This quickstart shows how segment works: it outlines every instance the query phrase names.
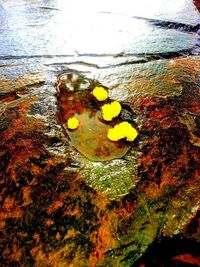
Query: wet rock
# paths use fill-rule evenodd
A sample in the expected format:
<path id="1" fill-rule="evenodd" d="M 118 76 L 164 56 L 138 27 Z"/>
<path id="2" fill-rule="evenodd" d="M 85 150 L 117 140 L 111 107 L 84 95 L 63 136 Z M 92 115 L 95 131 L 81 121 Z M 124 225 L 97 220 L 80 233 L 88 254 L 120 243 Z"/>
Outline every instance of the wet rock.
<path id="1" fill-rule="evenodd" d="M 200 61 L 196 58 L 175 59 L 173 62 L 161 62 L 124 69 L 123 79 L 119 77 L 118 72 L 112 71 L 112 77 L 102 71 L 98 81 L 109 87 L 110 94 L 115 98 L 118 90 L 123 96 L 121 102 L 132 115 L 139 128 L 139 139 L 127 154 L 121 159 L 102 162 L 92 162 L 79 153 L 68 141 L 57 115 L 59 111 L 55 85 L 52 80 L 41 78 L 41 83 L 32 86 L 26 94 L 17 99 L 2 100 L 1 117 L 0 169 L 1 177 L 1 195 L 0 224 L 2 236 L 1 243 L 1 262 L 18 264 L 52 265 L 56 266 L 58 262 L 64 266 L 72 265 L 99 266 L 116 265 L 129 266 L 138 260 L 148 250 L 149 246 L 163 237 L 186 236 L 198 240 L 198 233 L 192 231 L 198 209 L 199 193 L 199 136 L 197 135 L 200 100 L 198 79 L 200 66 Z M 137 87 L 137 79 L 143 84 L 149 83 L 149 77 L 153 77 L 151 83 L 155 86 Z M 22 89 L 15 88 L 16 93 Z M 166 84 L 164 88 L 162 81 Z"/>
<path id="2" fill-rule="evenodd" d="M 198 26 L 198 13 L 191 1 L 179 1 L 185 3 L 184 9 L 180 13 L 179 2 L 171 11 L 169 2 L 164 1 L 167 11 L 157 9 L 157 5 L 149 11 L 155 12 L 148 17 L 142 13 L 142 20 L 131 13 L 120 14 L 116 4 L 108 11 L 86 16 L 80 7 L 67 6 L 67 12 L 62 4 L 51 2 L 48 7 L 42 0 L 38 5 L 34 0 L 29 3 L 16 4 L 4 2 L 0 9 L 1 34 L 0 79 L 0 251 L 0 265 L 5 266 L 138 266 L 181 266 L 181 264 L 199 265 L 199 193 L 200 161 L 199 133 L 200 103 L 200 70 Z M 74 74 L 77 78 L 72 87 L 81 92 L 77 99 L 81 98 L 81 105 L 76 106 L 74 113 L 84 106 L 84 110 L 93 108 L 97 116 L 98 103 L 92 106 L 87 94 L 97 83 L 108 89 L 110 98 L 121 102 L 123 110 L 118 120 L 127 120 L 138 129 L 139 135 L 133 144 L 124 144 L 117 151 L 115 146 L 107 148 L 113 157 L 106 157 L 105 150 L 101 155 L 102 161 L 91 161 L 87 155 L 94 157 L 94 141 L 91 150 L 84 155 L 86 143 L 81 151 L 72 144 L 72 138 L 63 125 L 65 121 L 61 109 L 66 115 L 69 110 L 68 104 L 61 106 L 67 94 L 58 92 L 57 77 L 61 77 L 65 72 Z M 87 122 L 96 123 L 94 127 L 99 127 L 95 116 L 90 117 L 87 111 Z M 115 27 L 108 23 L 109 15 Z M 77 17 L 82 19 L 83 24 L 77 23 Z M 129 33 L 127 25 L 133 25 Z M 91 24 L 94 32 L 91 36 Z"/>

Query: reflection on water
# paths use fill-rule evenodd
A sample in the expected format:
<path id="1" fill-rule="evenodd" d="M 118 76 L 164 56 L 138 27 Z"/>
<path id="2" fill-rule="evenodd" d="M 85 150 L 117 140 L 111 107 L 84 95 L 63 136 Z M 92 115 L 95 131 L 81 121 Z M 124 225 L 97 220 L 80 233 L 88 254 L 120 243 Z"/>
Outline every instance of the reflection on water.
<path id="1" fill-rule="evenodd" d="M 169 0 L 137 1 L 137 5 L 134 1 L 129 0 L 121 1 L 94 1 L 90 0 L 82 1 L 63 1 L 59 0 L 51 1 L 22 1 L 10 1 L 4 2 L 0 9 L 1 25 L 1 56 L 12 55 L 62 55 L 90 53 L 97 54 L 115 54 L 123 52 L 140 53 L 150 53 L 174 51 L 191 48 L 197 40 L 195 35 L 183 33 L 175 31 L 167 31 L 164 29 L 158 29 L 144 21 L 136 19 L 132 16 L 137 16 L 195 24 L 198 18 L 198 14 L 190 0 L 179 0 L 175 1 Z"/>
<path id="2" fill-rule="evenodd" d="M 197 13 L 194 12 L 194 7 L 191 0 L 167 0 L 169 1 L 162 0 L 140 1 L 134 1 L 130 0 L 118 1 L 111 0 L 109 1 L 105 0 L 99 1 L 89 0 L 83 1 L 78 0 L 69 2 L 67 1 L 56 1 L 61 10 L 68 12 L 70 12 L 73 16 L 76 9 L 77 16 L 83 17 L 91 13 L 107 12 L 129 16 L 140 16 L 159 19 L 177 21 L 187 23 L 195 23 L 197 18 Z"/>
<path id="3" fill-rule="evenodd" d="M 129 141 L 122 140 L 111 142 L 107 137 L 108 130 L 118 122 L 118 119 L 113 119 L 112 122 L 107 122 L 102 119 L 100 108 L 104 103 L 98 102 L 91 93 L 95 85 L 82 77 L 71 73 L 67 73 L 58 77 L 58 83 L 57 88 L 58 92 L 57 96 L 59 101 L 59 112 L 58 116 L 72 144 L 79 152 L 92 161 L 105 161 L 113 159 L 120 158 L 125 155 L 131 146 Z M 78 128 L 74 130 L 69 130 L 67 126 L 67 122 L 70 117 L 75 117 L 79 122 Z"/>

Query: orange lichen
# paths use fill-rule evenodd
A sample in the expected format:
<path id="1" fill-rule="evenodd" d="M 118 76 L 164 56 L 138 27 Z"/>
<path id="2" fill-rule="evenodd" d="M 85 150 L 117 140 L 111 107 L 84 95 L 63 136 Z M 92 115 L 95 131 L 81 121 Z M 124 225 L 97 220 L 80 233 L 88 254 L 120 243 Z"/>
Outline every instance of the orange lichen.
<path id="1" fill-rule="evenodd" d="M 108 250 L 115 245 L 117 241 L 116 232 L 117 227 L 118 223 L 118 220 L 114 212 L 110 212 L 110 214 L 106 214 L 106 216 L 104 216 L 100 217 L 100 220 L 101 224 L 98 230 L 93 232 L 90 236 L 90 239 L 95 246 L 94 250 L 90 256 L 89 261 L 91 266 L 96 266 L 98 262 L 101 262 L 106 251 Z"/>
<path id="2" fill-rule="evenodd" d="M 20 208 L 18 203 L 16 203 L 15 199 L 13 197 L 7 196 L 9 197 L 6 197 L 3 203 L 2 207 L 0 211 L 0 220 L 4 220 L 8 218 L 18 218 L 22 216 L 22 212 L 21 208 Z"/>
<path id="3" fill-rule="evenodd" d="M 58 200 L 54 202 L 53 203 L 48 209 L 48 214 L 52 214 L 53 213 L 63 206 L 63 202 L 59 200 Z"/>
<path id="4" fill-rule="evenodd" d="M 55 224 L 55 222 L 51 219 L 47 219 L 45 223 L 46 226 L 49 227 Z"/>
<path id="5" fill-rule="evenodd" d="M 4 229 L 6 225 L 6 221 L 4 220 L 0 220 L 0 230 Z"/>
<path id="6" fill-rule="evenodd" d="M 25 186 L 27 187 L 23 187 L 22 192 L 23 190 L 23 202 L 24 200 L 23 206 L 27 206 L 32 203 L 32 200 L 30 196 L 32 191 L 30 186 Z"/>
<path id="7" fill-rule="evenodd" d="M 40 250 L 41 252 L 42 246 L 40 245 L 33 247 L 30 251 L 31 256 L 34 258 L 36 258 L 36 257 L 39 252 Z"/>
<path id="8" fill-rule="evenodd" d="M 107 206 L 110 202 L 109 198 L 105 195 L 101 193 L 97 193 L 96 196 L 91 199 L 91 203 L 95 205 L 97 207 L 102 211 L 105 211 L 107 207 Z"/>
<path id="9" fill-rule="evenodd" d="M 76 230 L 72 228 L 73 229 L 69 229 L 64 237 L 64 240 L 70 239 L 75 237 L 77 235 L 77 231 Z"/>
<path id="10" fill-rule="evenodd" d="M 69 205 L 67 209 L 64 213 L 64 215 L 77 216 L 77 218 L 80 214 L 80 207 L 78 206 L 72 207 L 72 205 Z"/>

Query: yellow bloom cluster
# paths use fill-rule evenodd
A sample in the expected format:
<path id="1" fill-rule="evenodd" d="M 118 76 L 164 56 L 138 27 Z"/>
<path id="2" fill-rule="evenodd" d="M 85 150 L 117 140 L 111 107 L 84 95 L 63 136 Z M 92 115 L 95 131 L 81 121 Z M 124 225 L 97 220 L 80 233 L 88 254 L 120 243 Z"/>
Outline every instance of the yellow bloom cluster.
<path id="1" fill-rule="evenodd" d="M 122 107 L 121 109 L 121 104 L 117 101 L 113 101 L 112 103 L 103 105 L 101 108 L 102 110 L 102 115 L 103 119 L 107 121 L 111 121 L 111 120 L 116 117 L 120 114 Z"/>
<path id="2" fill-rule="evenodd" d="M 108 97 L 108 92 L 102 87 L 95 87 L 92 92 L 92 93 L 97 100 L 100 101 L 105 101 Z"/>
<path id="3" fill-rule="evenodd" d="M 127 121 L 123 121 L 107 131 L 107 138 L 112 141 L 117 141 L 126 138 L 127 141 L 132 141 L 137 137 L 138 133 L 136 129 L 129 123 Z M 117 117 L 120 113 L 122 108 L 120 103 L 118 101 L 114 101 L 108 104 L 104 104 L 101 108 L 102 114 L 103 119 L 106 121 L 112 121 L 113 118 Z M 107 99 L 108 97 L 108 92 L 102 87 L 95 87 L 92 92 L 95 98 L 99 101 L 103 101 Z M 74 130 L 78 128 L 80 121 L 74 117 L 72 117 L 68 119 L 67 124 L 68 129 Z"/>
<path id="4" fill-rule="evenodd" d="M 78 119 L 71 117 L 73 118 L 69 118 L 67 122 L 67 127 L 72 130 L 76 129 L 77 127 L 78 129 L 79 123 Z"/>
<path id="5" fill-rule="evenodd" d="M 138 133 L 136 129 L 132 127 L 133 126 L 129 123 L 125 121 L 114 126 L 114 128 L 109 129 L 108 132 L 107 136 L 109 140 L 113 141 L 117 141 L 126 137 L 127 141 L 132 141 L 137 137 Z"/>

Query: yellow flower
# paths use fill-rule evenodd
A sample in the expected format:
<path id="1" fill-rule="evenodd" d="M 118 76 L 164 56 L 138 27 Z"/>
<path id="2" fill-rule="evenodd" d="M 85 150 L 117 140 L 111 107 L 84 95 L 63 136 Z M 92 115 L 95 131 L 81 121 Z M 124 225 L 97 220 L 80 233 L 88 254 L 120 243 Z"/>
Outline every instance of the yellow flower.
<path id="1" fill-rule="evenodd" d="M 132 141 L 137 137 L 138 133 L 136 129 L 132 127 L 133 126 L 129 123 L 125 121 L 119 124 L 115 125 L 114 128 L 109 129 L 108 132 L 107 136 L 109 140 L 113 141 L 117 141 L 126 137 L 127 141 Z"/>
<path id="2" fill-rule="evenodd" d="M 97 100 L 99 101 L 103 101 L 107 99 L 108 97 L 108 92 L 102 87 L 95 87 L 92 92 L 92 93 Z"/>
<path id="3" fill-rule="evenodd" d="M 112 103 L 103 105 L 101 108 L 102 110 L 102 115 L 103 119 L 107 121 L 111 121 L 111 120 L 119 115 L 121 111 L 121 104 L 117 101 L 113 101 Z"/>
<path id="4" fill-rule="evenodd" d="M 77 128 L 78 128 L 79 124 L 79 123 L 78 119 L 71 117 L 73 118 L 69 118 L 67 122 L 67 126 L 68 128 L 73 130 Z"/>

